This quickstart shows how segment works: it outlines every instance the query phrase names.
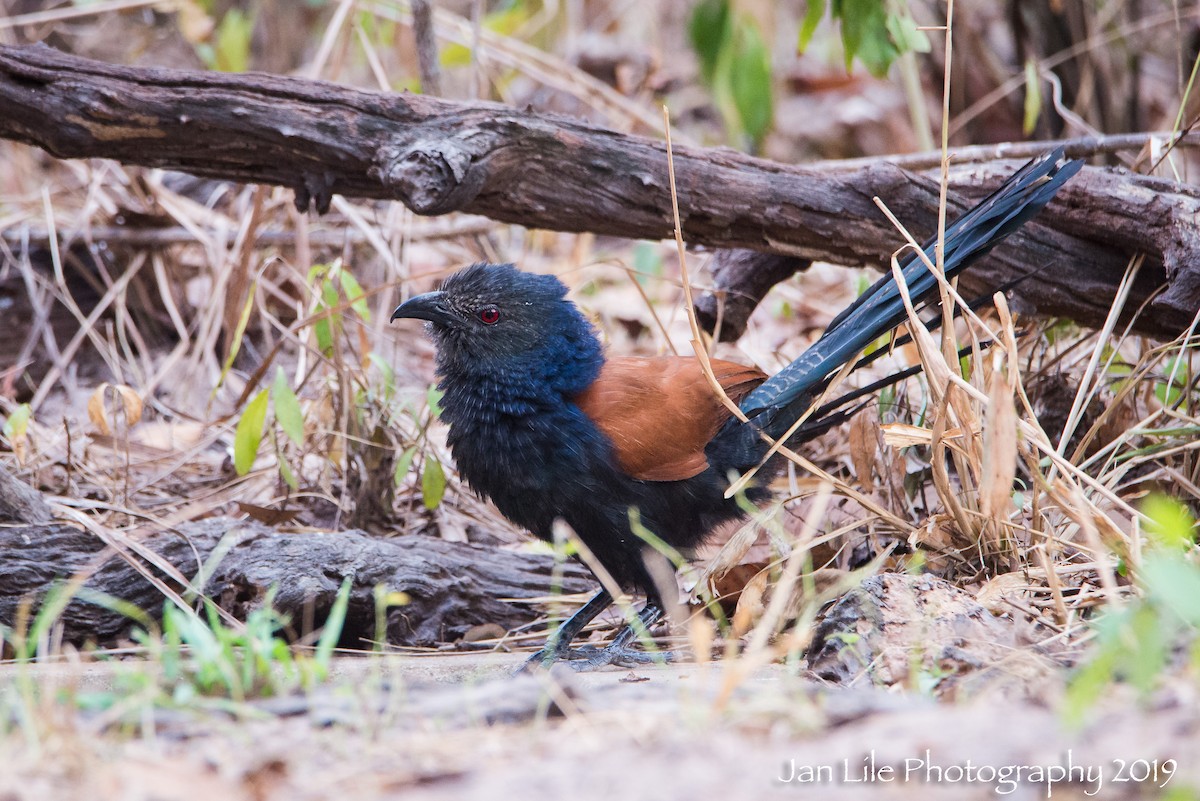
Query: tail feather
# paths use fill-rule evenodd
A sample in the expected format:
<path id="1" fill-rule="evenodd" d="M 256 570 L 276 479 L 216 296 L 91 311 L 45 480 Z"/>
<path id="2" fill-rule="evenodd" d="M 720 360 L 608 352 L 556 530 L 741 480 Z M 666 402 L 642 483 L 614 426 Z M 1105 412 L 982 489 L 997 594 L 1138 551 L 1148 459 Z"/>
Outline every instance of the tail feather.
<path id="1" fill-rule="evenodd" d="M 899 289 L 891 275 L 885 275 L 833 320 L 820 339 L 801 356 L 744 398 L 739 408 L 767 435 L 778 438 L 805 411 L 833 374 L 869 344 L 904 321 L 906 313 Z M 952 278 L 1041 211 L 1063 185 L 1080 170 L 1083 161 L 1066 159 L 1061 147 L 1024 165 L 992 194 L 948 226 L 945 233 L 944 270 Z M 917 253 L 909 255 L 900 266 L 914 303 L 932 294 L 938 283 Z M 933 261 L 936 239 L 925 244 L 924 251 Z"/>
<path id="2" fill-rule="evenodd" d="M 991 303 L 995 292 L 1006 293 L 1037 273 L 1036 269 L 1028 270 L 996 287 L 988 294 L 973 298 L 967 300 L 966 308 L 976 311 Z M 857 361 L 852 369 L 856 371 L 873 363 L 894 350 L 912 342 L 913 338 L 911 333 L 907 333 L 897 338 L 893 338 L 887 347 L 882 347 L 864 356 Z M 926 320 L 925 325 L 930 332 L 938 331 L 944 319 L 939 315 Z M 963 307 L 955 306 L 953 318 L 956 319 L 963 315 Z M 918 366 L 912 374 L 921 371 Z M 960 350 L 960 357 L 964 354 Z M 894 383 L 903 379 L 897 379 Z"/>

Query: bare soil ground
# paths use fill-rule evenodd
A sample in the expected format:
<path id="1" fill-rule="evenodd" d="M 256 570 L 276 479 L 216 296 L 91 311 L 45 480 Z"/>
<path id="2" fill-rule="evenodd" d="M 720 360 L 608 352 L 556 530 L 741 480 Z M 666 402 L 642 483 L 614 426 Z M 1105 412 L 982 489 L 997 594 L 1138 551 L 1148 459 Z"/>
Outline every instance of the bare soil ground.
<path id="1" fill-rule="evenodd" d="M 1071 730 L 1050 707 L 1058 688 L 1042 687 L 1044 699 L 1020 700 L 985 694 L 971 701 L 948 705 L 916 692 L 827 686 L 775 664 L 742 676 L 741 662 L 511 677 L 524 655 L 485 654 L 341 658 L 330 682 L 303 698 L 277 699 L 221 711 L 133 716 L 125 723 L 60 708 L 40 720 L 38 736 L 19 724 L 1 740 L 0 798 L 10 801 L 87 799 L 133 801 L 194 801 L 198 799 L 460 799 L 663 798 L 722 799 L 786 797 L 856 798 L 870 791 L 896 798 L 1093 798 L 1196 797 L 1200 783 L 1200 703 L 1194 694 L 1165 696 L 1142 708 L 1127 698 L 1110 698 L 1081 729 Z M 124 666 L 51 666 L 27 668 L 43 687 L 75 688 L 80 693 L 111 688 Z M 15 681 L 20 668 L 7 667 L 3 681 Z"/>

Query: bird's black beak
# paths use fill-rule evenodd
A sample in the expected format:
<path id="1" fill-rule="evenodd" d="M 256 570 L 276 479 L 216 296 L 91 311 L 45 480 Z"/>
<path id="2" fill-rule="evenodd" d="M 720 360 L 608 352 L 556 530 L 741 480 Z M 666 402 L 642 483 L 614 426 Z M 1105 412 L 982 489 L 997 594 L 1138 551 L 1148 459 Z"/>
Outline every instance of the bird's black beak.
<path id="1" fill-rule="evenodd" d="M 393 311 L 390 320 L 394 321 L 401 318 L 409 318 L 425 320 L 440 325 L 449 325 L 457 322 L 458 318 L 445 299 L 445 293 L 441 291 L 436 291 L 412 297 L 400 305 Z"/>

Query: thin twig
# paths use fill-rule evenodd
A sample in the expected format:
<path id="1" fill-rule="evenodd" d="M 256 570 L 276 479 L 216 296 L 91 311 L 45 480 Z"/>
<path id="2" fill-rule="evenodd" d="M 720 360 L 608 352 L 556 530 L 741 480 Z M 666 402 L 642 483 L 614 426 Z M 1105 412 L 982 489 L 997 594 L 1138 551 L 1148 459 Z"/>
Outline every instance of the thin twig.
<path id="1" fill-rule="evenodd" d="M 413 31 L 416 42 L 419 74 L 422 94 L 437 96 L 442 95 L 438 49 L 433 26 L 433 0 L 411 0 L 411 10 L 413 18 Z"/>

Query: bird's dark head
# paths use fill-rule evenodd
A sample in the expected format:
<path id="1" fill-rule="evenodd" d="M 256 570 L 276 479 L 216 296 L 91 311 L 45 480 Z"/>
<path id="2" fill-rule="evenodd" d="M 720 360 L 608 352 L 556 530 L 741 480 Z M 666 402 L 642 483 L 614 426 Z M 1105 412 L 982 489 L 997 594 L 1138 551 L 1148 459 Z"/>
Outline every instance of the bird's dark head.
<path id="1" fill-rule="evenodd" d="M 425 320 L 438 351 L 439 372 L 444 376 L 486 374 L 491 376 L 519 372 L 572 385 L 581 382 L 580 391 L 594 379 L 602 359 L 600 345 L 591 326 L 573 303 L 565 298 L 567 289 L 556 277 L 523 272 L 510 264 L 499 265 L 478 263 L 447 277 L 440 290 L 414 297 L 397 307 L 390 319 L 412 318 Z"/>

